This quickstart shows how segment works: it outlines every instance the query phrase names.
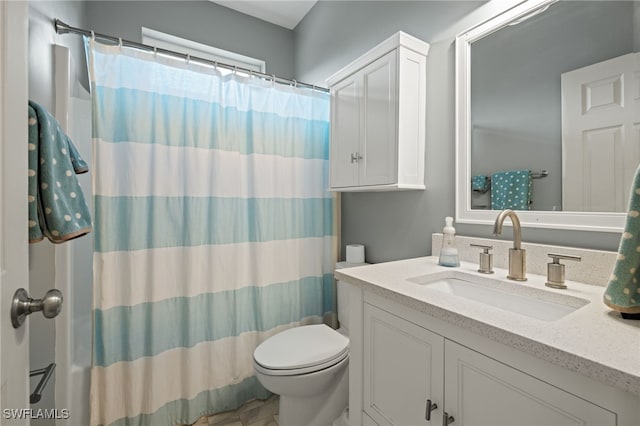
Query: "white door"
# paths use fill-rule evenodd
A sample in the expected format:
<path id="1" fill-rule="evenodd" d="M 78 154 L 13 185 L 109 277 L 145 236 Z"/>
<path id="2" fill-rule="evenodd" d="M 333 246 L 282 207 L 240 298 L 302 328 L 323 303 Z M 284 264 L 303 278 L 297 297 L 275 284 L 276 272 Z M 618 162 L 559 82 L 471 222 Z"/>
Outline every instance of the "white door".
<path id="1" fill-rule="evenodd" d="M 561 80 L 562 88 L 563 188 L 563 211 L 621 212 L 626 210 L 634 173 L 640 161 L 640 53 L 632 53 L 562 74 Z"/>
<path id="2" fill-rule="evenodd" d="M 443 396 L 443 374 L 444 338 L 421 327 L 375 307 L 365 304 L 364 311 L 364 394 L 363 409 L 376 424 L 383 425 L 427 426 L 441 424 L 444 401 Z M 439 407 L 429 412 L 430 420 L 427 420 L 428 400 Z"/>
<path id="3" fill-rule="evenodd" d="M 0 212 L 0 379 L 1 386 L 0 409 L 0 423 L 4 425 L 26 425 L 30 423 L 28 414 L 21 410 L 29 409 L 29 344 L 28 327 L 24 325 L 18 329 L 13 328 L 10 318 L 10 308 L 14 292 L 20 287 L 28 289 L 27 203 L 27 123 L 28 69 L 27 64 L 28 2 L 11 2 L 1 1 L 0 6 Z"/>
<path id="4" fill-rule="evenodd" d="M 481 354 L 446 339 L 445 344 L 445 369 L 446 385 L 445 389 L 446 413 L 454 418 L 453 425 L 522 426 L 604 426 L 616 424 L 616 414 L 600 407 Z"/>
<path id="5" fill-rule="evenodd" d="M 359 166 L 359 184 L 363 186 L 391 184 L 397 182 L 397 133 L 397 50 L 394 50 L 366 67 L 360 73 L 362 77 L 362 107 L 361 111 L 363 136 L 361 141 Z"/>
<path id="6" fill-rule="evenodd" d="M 331 184 L 331 188 L 358 186 L 358 155 L 360 135 L 360 107 L 359 103 L 360 75 L 356 73 L 342 81 L 332 88 L 331 97 Z"/>

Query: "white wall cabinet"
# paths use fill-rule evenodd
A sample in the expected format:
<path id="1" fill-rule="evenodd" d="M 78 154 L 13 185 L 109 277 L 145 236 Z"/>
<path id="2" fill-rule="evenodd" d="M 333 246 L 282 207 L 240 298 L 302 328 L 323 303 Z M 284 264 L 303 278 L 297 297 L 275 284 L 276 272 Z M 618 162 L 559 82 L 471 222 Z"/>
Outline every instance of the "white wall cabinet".
<path id="1" fill-rule="evenodd" d="M 616 412 L 602 407 L 599 401 L 589 401 L 562 388 L 561 383 L 548 383 L 501 360 L 482 354 L 431 330 L 393 314 L 393 303 L 382 302 L 378 306 L 364 302 L 361 309 L 354 308 L 352 312 L 362 312 L 362 327 L 350 330 L 356 342 L 362 342 L 362 351 L 352 350 L 350 392 L 363 394 L 349 396 L 356 404 L 362 401 L 362 408 L 352 406 L 351 424 L 404 425 L 440 425 L 549 426 L 572 425 L 603 426 L 628 424 L 629 412 L 633 421 L 635 407 L 616 406 L 627 413 L 619 417 Z M 403 307 L 399 314 L 406 313 Z M 358 415 L 353 410 L 362 410 Z M 361 387 L 352 385 L 362 383 Z"/>
<path id="2" fill-rule="evenodd" d="M 331 95 L 331 162 L 330 187 L 336 191 L 379 191 L 399 189 L 424 189 L 426 81 L 426 58 L 429 48 L 428 44 L 404 33 L 399 32 L 371 50 L 328 79 Z"/>

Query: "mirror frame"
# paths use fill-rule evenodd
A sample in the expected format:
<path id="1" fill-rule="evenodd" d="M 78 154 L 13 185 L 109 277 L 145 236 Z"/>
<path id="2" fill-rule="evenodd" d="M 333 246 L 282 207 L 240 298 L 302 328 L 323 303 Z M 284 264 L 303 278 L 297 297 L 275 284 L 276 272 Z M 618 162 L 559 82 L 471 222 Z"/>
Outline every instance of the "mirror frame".
<path id="1" fill-rule="evenodd" d="M 456 36 L 455 56 L 456 60 L 456 104 L 455 108 L 456 120 L 456 221 L 460 223 L 490 225 L 494 223 L 497 214 L 497 210 L 483 210 L 471 209 L 471 140 L 470 111 L 471 104 L 470 95 L 470 55 L 471 43 L 500 29 L 512 22 L 532 14 L 558 0 L 527 0 L 514 7 Z M 517 213 L 523 227 L 579 230 L 583 231 L 622 232 L 624 228 L 626 213 L 602 212 L 526 211 L 519 211 Z"/>

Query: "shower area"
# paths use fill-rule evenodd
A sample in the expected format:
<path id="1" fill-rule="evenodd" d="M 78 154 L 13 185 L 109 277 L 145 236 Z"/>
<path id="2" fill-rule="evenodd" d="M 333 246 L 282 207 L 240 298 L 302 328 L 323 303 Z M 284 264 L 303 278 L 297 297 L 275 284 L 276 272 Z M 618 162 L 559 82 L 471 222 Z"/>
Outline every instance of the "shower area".
<path id="1" fill-rule="evenodd" d="M 65 306 L 55 323 L 55 406 L 70 411 L 69 419 L 55 419 L 58 425 L 190 424 L 202 416 L 238 408 L 244 402 L 269 397 L 253 374 L 253 348 L 267 337 L 292 326 L 334 321 L 335 294 L 332 272 L 338 250 L 333 221 L 338 209 L 328 188 L 328 95 L 313 87 L 283 86 L 272 77 L 220 73 L 218 68 L 191 62 L 189 56 L 182 63 L 150 52 L 123 51 L 122 43 L 100 45 L 93 39 L 85 37 L 94 98 L 74 79 L 69 49 L 55 45 L 55 116 L 89 165 L 89 172 L 78 177 L 94 221 L 94 230 L 86 236 L 55 246 L 55 276 L 53 286 L 64 293 Z M 131 143 L 143 134 L 130 123 L 109 122 L 111 110 L 118 119 L 138 114 L 138 122 L 147 116 L 137 108 L 121 113 L 128 105 L 94 97 L 111 91 L 117 96 L 131 92 L 134 103 L 150 93 L 160 118 L 168 117 L 167 105 L 177 102 L 188 126 L 172 130 L 161 124 L 152 131 L 150 140 Z M 146 85 L 155 71 L 172 91 L 182 84 L 183 74 L 202 85 L 188 88 L 185 100 L 164 92 L 164 83 L 156 94 Z M 127 69 L 133 60 L 143 79 L 126 72 L 111 80 L 111 69 Z M 159 224 L 174 226 L 164 236 L 156 232 L 144 235 L 147 217 L 150 229 Z M 189 123 L 200 123 L 214 110 L 214 123 L 196 131 Z M 201 88 L 223 98 L 227 105 L 202 98 Z M 104 55 L 108 71 L 93 71 Z M 144 172 L 135 177 L 130 168 L 141 164 Z M 142 90 L 126 82 L 127 78 L 142 82 Z M 150 182 L 150 195 L 139 192 L 147 190 L 141 183 Z M 106 113 L 107 125 L 95 118 Z M 122 290 L 112 290 L 123 281 Z M 159 127 L 168 135 L 158 136 Z"/>

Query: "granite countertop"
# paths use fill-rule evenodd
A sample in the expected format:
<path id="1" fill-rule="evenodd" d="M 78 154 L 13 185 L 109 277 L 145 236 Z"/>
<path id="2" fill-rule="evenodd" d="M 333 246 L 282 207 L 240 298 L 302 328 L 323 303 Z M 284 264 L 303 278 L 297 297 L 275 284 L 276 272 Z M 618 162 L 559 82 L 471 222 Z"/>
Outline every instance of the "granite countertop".
<path id="1" fill-rule="evenodd" d="M 556 290 L 545 286 L 546 277 L 528 273 L 526 282 L 516 282 L 506 279 L 507 270 L 495 268 L 495 274 L 487 275 L 478 273 L 476 264 L 461 262 L 460 268 L 448 268 L 437 265 L 437 256 L 418 258 L 336 270 L 335 277 L 339 279 L 450 323 L 609 385 L 640 396 L 640 321 L 623 320 L 618 313 L 611 311 L 601 302 L 605 287 L 567 281 L 568 290 Z M 587 305 L 559 319 L 552 321 L 539 320 L 413 283 L 407 279 L 428 274 L 436 274 L 456 271 L 484 278 L 496 279 L 512 285 L 522 286 L 520 290 L 534 293 L 544 290 L 551 300 L 559 295 L 571 296 L 590 301 Z"/>

